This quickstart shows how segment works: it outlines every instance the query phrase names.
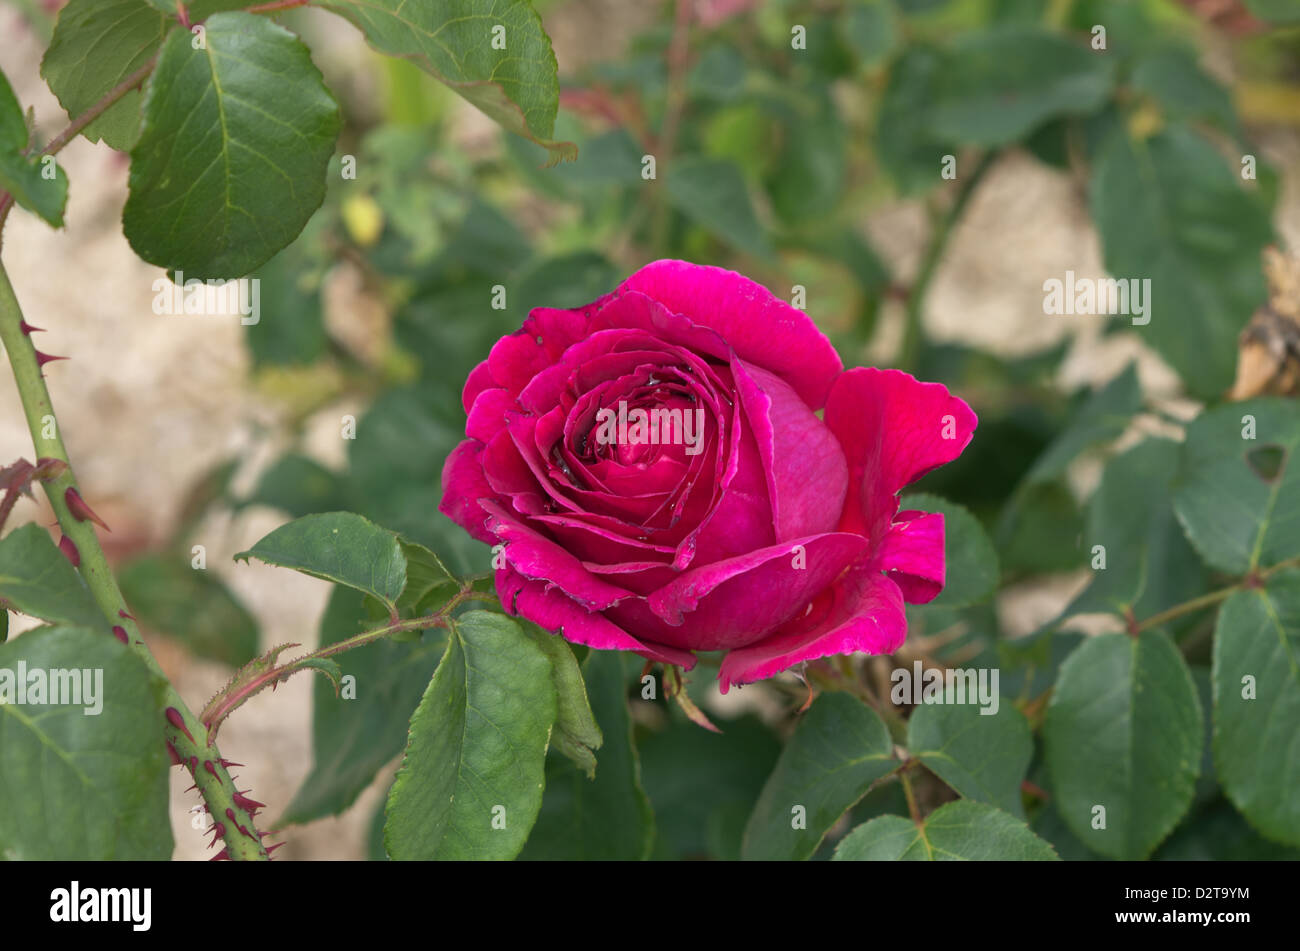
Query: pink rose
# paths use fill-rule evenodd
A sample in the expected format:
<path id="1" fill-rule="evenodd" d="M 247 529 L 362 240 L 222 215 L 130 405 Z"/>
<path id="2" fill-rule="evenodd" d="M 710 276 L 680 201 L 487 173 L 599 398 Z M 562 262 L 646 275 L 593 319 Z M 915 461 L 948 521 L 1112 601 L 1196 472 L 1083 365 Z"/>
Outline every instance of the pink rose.
<path id="1" fill-rule="evenodd" d="M 943 515 L 899 510 L 898 490 L 962 453 L 977 423 L 971 408 L 938 383 L 923 383 L 898 370 L 844 369 L 835 349 L 808 317 L 738 273 L 665 259 L 637 271 L 612 293 L 578 310 L 534 308 L 520 331 L 499 340 L 466 382 L 467 438 L 451 453 L 444 468 L 441 510 L 478 539 L 503 548 L 495 585 L 506 610 L 591 648 L 624 650 L 690 668 L 696 651 L 727 651 L 719 672 L 720 689 L 766 678 L 806 660 L 849 652 L 890 653 L 907 637 L 904 602 L 925 603 L 942 589 L 945 577 Z"/>

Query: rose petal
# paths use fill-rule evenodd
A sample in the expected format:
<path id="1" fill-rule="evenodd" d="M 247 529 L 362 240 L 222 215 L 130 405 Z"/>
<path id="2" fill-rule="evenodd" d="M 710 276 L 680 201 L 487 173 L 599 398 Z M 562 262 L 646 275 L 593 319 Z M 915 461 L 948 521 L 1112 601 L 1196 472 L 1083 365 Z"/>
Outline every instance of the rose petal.
<path id="1" fill-rule="evenodd" d="M 496 540 L 486 526 L 487 517 L 479 505 L 480 499 L 491 499 L 494 494 L 484 475 L 481 457 L 484 446 L 475 440 L 464 440 L 448 456 L 441 475 L 443 494 L 438 507 L 441 512 L 467 531 L 475 539 L 492 545 Z"/>
<path id="2" fill-rule="evenodd" d="M 897 511 L 896 493 L 904 486 L 937 467 L 955 459 L 970 441 L 978 420 L 969 406 L 939 383 L 922 383 L 903 371 L 856 367 L 839 375 L 828 397 L 824 419 L 842 446 L 849 466 L 849 489 L 838 528 L 842 531 L 858 531 L 879 543 Z"/>
<path id="3" fill-rule="evenodd" d="M 542 581 L 549 587 L 557 587 L 581 606 L 592 611 L 604 610 L 632 596 L 631 592 L 601 580 L 586 570 L 578 559 L 563 548 L 512 516 L 500 505 L 490 500 L 484 500 L 479 503 L 488 516 L 488 529 L 504 546 L 504 557 L 517 573 L 528 579 Z"/>
<path id="4" fill-rule="evenodd" d="M 742 359 L 766 368 L 789 382 L 808 406 L 815 410 L 823 406 L 831 384 L 841 372 L 843 366 L 835 349 L 807 315 L 774 296 L 768 289 L 735 272 L 671 259 L 652 262 L 629 277 L 615 294 L 636 290 L 663 304 L 670 311 L 686 315 L 696 324 L 716 331 Z"/>
<path id="5" fill-rule="evenodd" d="M 633 651 L 650 660 L 680 666 L 689 671 L 697 660 L 691 653 L 637 639 L 601 614 L 590 612 L 556 590 L 547 588 L 543 582 L 527 579 L 508 568 L 497 572 L 496 583 L 498 594 L 507 613 L 525 618 L 573 643 L 582 644 L 596 649 Z"/>
<path id="6" fill-rule="evenodd" d="M 765 679 L 802 662 L 828 656 L 858 652 L 885 654 L 894 652 L 906 638 L 906 618 L 901 590 L 894 582 L 873 568 L 860 566 L 847 574 L 835 587 L 830 605 L 823 611 L 808 618 L 802 618 L 754 645 L 732 650 L 724 657 L 718 676 L 720 691 L 725 694 L 732 684 L 743 684 Z"/>
<path id="7" fill-rule="evenodd" d="M 735 359 L 732 365 L 734 378 L 763 461 L 778 541 L 833 530 L 843 509 L 849 469 L 836 437 L 783 380 L 766 370 Z"/>
<path id="8" fill-rule="evenodd" d="M 899 513 L 873 557 L 873 566 L 886 570 L 902 591 L 906 602 L 916 604 L 927 603 L 940 593 L 945 583 L 945 526 L 943 514 L 908 511 Z"/>

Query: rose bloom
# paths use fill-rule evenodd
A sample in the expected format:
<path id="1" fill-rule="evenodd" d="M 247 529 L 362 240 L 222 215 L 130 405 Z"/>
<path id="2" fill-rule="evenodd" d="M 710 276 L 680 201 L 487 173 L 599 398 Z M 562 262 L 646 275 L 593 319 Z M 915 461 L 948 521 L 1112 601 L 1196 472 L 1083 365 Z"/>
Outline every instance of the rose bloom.
<path id="1" fill-rule="evenodd" d="M 807 660 L 850 652 L 891 653 L 906 640 L 905 602 L 926 603 L 945 585 L 943 515 L 899 510 L 898 490 L 962 453 L 977 423 L 971 408 L 940 384 L 920 382 L 900 370 L 845 369 L 834 348 L 809 317 L 736 272 L 664 259 L 635 272 L 612 293 L 578 309 L 534 308 L 520 331 L 500 339 L 464 386 L 467 437 L 445 462 L 441 510 L 477 539 L 500 547 L 495 583 L 505 610 L 588 647 L 632 651 L 652 660 L 691 668 L 695 651 L 727 651 L 719 670 L 720 689 L 764 679 Z"/>

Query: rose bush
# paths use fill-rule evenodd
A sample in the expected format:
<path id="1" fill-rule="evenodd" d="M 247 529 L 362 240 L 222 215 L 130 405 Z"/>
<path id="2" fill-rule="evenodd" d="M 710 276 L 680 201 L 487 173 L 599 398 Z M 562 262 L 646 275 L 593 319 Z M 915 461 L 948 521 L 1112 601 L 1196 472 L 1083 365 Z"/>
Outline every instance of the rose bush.
<path id="1" fill-rule="evenodd" d="M 846 652 L 890 653 L 907 636 L 904 602 L 925 603 L 942 589 L 945 578 L 943 515 L 899 510 L 898 490 L 927 472 L 956 458 L 970 441 L 977 419 L 968 405 L 939 384 L 919 382 L 903 371 L 843 367 L 835 349 L 809 318 L 737 272 L 664 259 L 635 272 L 613 292 L 577 310 L 535 308 L 518 332 L 500 339 L 465 384 L 466 436 L 444 466 L 442 511 L 476 538 L 499 547 L 496 587 L 506 610 L 591 648 L 628 650 L 657 661 L 691 667 L 695 651 L 728 651 L 719 670 L 720 688 L 763 679 L 803 661 Z M 704 420 L 701 432 L 622 427 L 616 440 L 608 421 L 658 409 Z"/>

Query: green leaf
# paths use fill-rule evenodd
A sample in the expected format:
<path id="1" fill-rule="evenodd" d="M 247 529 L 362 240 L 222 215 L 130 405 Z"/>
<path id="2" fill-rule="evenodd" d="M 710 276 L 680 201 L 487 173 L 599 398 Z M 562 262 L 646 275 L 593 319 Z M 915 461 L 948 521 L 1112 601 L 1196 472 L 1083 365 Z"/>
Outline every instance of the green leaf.
<path id="1" fill-rule="evenodd" d="M 758 800 L 743 834 L 742 857 L 747 860 L 805 859 L 812 855 L 835 822 L 865 794 L 870 786 L 897 766 L 887 728 L 875 713 L 859 701 L 841 692 L 819 696 L 804 716 L 781 755 Z M 793 828 L 802 817 L 807 828 Z"/>
<path id="2" fill-rule="evenodd" d="M 772 250 L 766 234 L 756 215 L 746 184 L 737 165 L 729 161 L 699 157 L 684 157 L 673 161 L 667 172 L 665 184 L 670 203 L 682 214 L 722 240 L 747 253 L 760 257 L 770 257 Z"/>
<path id="3" fill-rule="evenodd" d="M 899 39 L 899 29 L 895 22 L 896 15 L 889 0 L 857 0 L 847 6 L 843 14 L 843 28 L 846 41 L 862 65 L 873 66 L 883 61 L 893 50 Z"/>
<path id="4" fill-rule="evenodd" d="M 382 54 L 407 58 L 447 85 L 508 130 L 540 144 L 552 153 L 552 162 L 575 158 L 577 149 L 572 143 L 551 141 L 559 98 L 556 60 L 538 14 L 527 0 L 448 0 L 444 2 L 410 4 L 403 0 L 327 0 L 318 5 L 348 19 L 363 32 L 370 44 Z"/>
<path id="5" fill-rule="evenodd" d="M 1190 806 L 1200 766 L 1204 726 L 1195 684 L 1180 653 L 1164 633 L 1152 631 L 1135 638 L 1115 633 L 1087 638 L 1062 666 L 1044 723 L 1044 751 L 1053 786 L 1054 802 L 1066 824 L 1088 848 L 1113 858 L 1144 859 L 1167 836 Z M 1104 807 L 1105 828 L 1093 828 L 1101 819 L 1095 807 Z"/>
<path id="6" fill-rule="evenodd" d="M 4 74 L 0 71 L 0 153 L 20 153 L 27 147 L 29 136 L 26 120 L 22 109 L 10 84 Z"/>
<path id="7" fill-rule="evenodd" d="M 412 718 L 406 753 L 388 799 L 385 846 L 392 859 L 511 859 L 522 849 L 541 806 L 546 749 L 557 703 L 548 659 L 513 620 L 497 614 L 474 610 L 465 614 L 451 630 L 447 651 Z"/>
<path id="8" fill-rule="evenodd" d="M 119 580 L 126 602 L 141 624 L 157 632 L 175 637 L 198 656 L 239 667 L 257 657 L 258 629 L 256 621 L 215 574 L 207 570 L 192 568 L 186 557 L 151 554 L 132 560 L 119 571 Z"/>
<path id="9" fill-rule="evenodd" d="M 342 477 L 309 457 L 291 453 L 281 457 L 266 470 L 251 495 L 239 502 L 241 508 L 248 505 L 264 505 L 281 510 L 294 518 L 340 509 L 346 504 L 347 498 Z"/>
<path id="10" fill-rule="evenodd" d="M 524 630 L 550 660 L 557 697 L 557 717 L 552 739 L 555 748 L 569 758 L 586 773 L 589 780 L 595 777 L 597 761 L 593 751 L 601 747 L 603 741 L 602 732 L 594 718 L 582 672 L 567 642 L 561 637 L 539 629 L 532 625 L 527 625 Z"/>
<path id="11" fill-rule="evenodd" d="M 303 365 L 313 363 L 325 353 L 329 340 L 324 324 L 321 284 L 322 275 L 316 271 L 299 241 L 295 241 L 260 268 L 254 276 L 259 282 L 259 321 L 243 325 L 255 368 L 270 365 Z"/>
<path id="12" fill-rule="evenodd" d="M 396 535 L 360 516 L 348 511 L 302 516 L 274 530 L 249 549 L 234 556 L 237 561 L 254 557 L 268 564 L 289 568 L 320 578 L 357 589 L 377 599 L 392 612 L 396 612 L 396 602 L 407 582 L 406 560 Z"/>
<path id="13" fill-rule="evenodd" d="M 156 55 L 169 28 L 176 22 L 143 0 L 72 0 L 59 11 L 53 36 L 41 64 L 41 73 L 70 117 L 79 117 Z M 126 150 L 133 145 L 138 133 L 141 91 L 131 90 L 81 131 L 92 143 L 102 140 L 115 149 Z"/>
<path id="14" fill-rule="evenodd" d="M 319 677 L 313 687 L 312 728 L 313 766 L 286 810 L 283 823 L 302 823 L 341 813 L 353 804 L 384 766 L 402 752 L 407 736 L 407 725 L 436 668 L 445 646 L 445 633 L 441 629 L 429 631 L 416 643 L 399 643 L 385 639 L 336 656 L 343 677 L 351 677 L 339 692 Z M 319 643 L 324 647 L 360 633 L 365 613 L 363 594 L 345 587 L 335 587 L 321 621 Z"/>
<path id="15" fill-rule="evenodd" d="M 924 702 L 913 712 L 908 725 L 908 749 L 911 756 L 917 758 L 963 797 L 987 803 L 1023 820 L 1024 815 L 1020 792 L 1033 752 L 1033 744 L 1028 722 L 1022 713 L 1009 703 L 999 703 L 996 713 L 988 714 L 975 702 L 951 703 L 951 695 L 945 694 L 946 703 Z"/>
<path id="16" fill-rule="evenodd" d="M 164 738 L 159 685 L 142 662 L 115 639 L 101 632 L 71 626 L 36 629 L 0 646 L 0 792 L 5 806 L 0 812 L 0 857 L 11 860 L 165 860 L 171 855 L 173 843 L 168 813 L 168 759 Z M 38 670 L 47 685 L 43 703 L 32 702 L 32 678 Z M 27 702 L 19 703 L 17 676 L 22 663 L 27 673 Z M 79 702 L 52 703 L 55 682 L 62 692 L 58 699 Z"/>
<path id="17" fill-rule="evenodd" d="M 68 182 L 65 172 L 52 159 L 37 157 L 31 161 L 16 153 L 0 153 L 0 191 L 9 191 L 18 205 L 36 214 L 53 227 L 63 226 L 63 215 L 66 204 Z M 45 169 L 53 169 L 48 174 Z"/>
<path id="18" fill-rule="evenodd" d="M 1200 69 L 1195 48 L 1165 45 L 1144 55 L 1133 70 L 1130 83 L 1134 90 L 1151 97 L 1169 120 L 1207 119 L 1230 133 L 1239 132 L 1239 125 L 1230 94 L 1225 88 Z"/>
<path id="19" fill-rule="evenodd" d="M 1117 279 L 1149 280 L 1147 324 L 1135 328 L 1178 372 L 1191 394 L 1206 399 L 1217 397 L 1233 382 L 1237 336 L 1255 309 L 1266 301 L 1266 288 L 1260 265 L 1261 249 L 1274 238 L 1268 208 L 1259 195 L 1244 191 L 1236 174 L 1207 140 L 1184 128 L 1172 128 L 1144 141 L 1134 141 L 1122 130 L 1115 132 L 1093 168 L 1089 191 L 1090 207 L 1102 239 L 1106 271 Z"/>
<path id="20" fill-rule="evenodd" d="M 200 279 L 241 277 L 268 261 L 298 235 L 324 198 L 326 170 L 341 123 L 338 107 L 304 45 L 294 35 L 263 16 L 236 12 L 215 14 L 206 21 L 203 48 L 194 49 L 197 38 L 181 29 L 166 38 L 144 96 L 139 138 L 132 149 L 129 194 L 123 213 L 123 228 L 135 252 L 146 261 Z"/>
<path id="21" fill-rule="evenodd" d="M 1247 9 L 1256 17 L 1267 22 L 1278 24 L 1300 24 L 1300 9 L 1293 0 L 1244 0 Z"/>
<path id="22" fill-rule="evenodd" d="M 1032 832 L 1023 822 L 987 804 L 962 800 L 946 804 L 927 816 L 919 827 L 902 816 L 888 815 L 873 819 L 850 832 L 836 849 L 833 859 L 844 861 L 946 861 L 985 860 L 1052 861 L 1059 858 L 1051 846 Z"/>
<path id="23" fill-rule="evenodd" d="M 1080 613 L 1107 612 L 1144 618 L 1204 592 L 1205 576 L 1199 559 L 1186 540 L 1174 514 L 1171 488 L 1179 464 L 1180 446 L 1164 439 L 1149 439 L 1110 461 L 1103 472 L 1101 483 L 1089 502 L 1085 532 L 1085 557 L 1094 574 L 1091 583 L 1068 607 L 1062 617 Z M 1104 567 L 1093 567 L 1098 561 L 1104 555 Z"/>
<path id="24" fill-rule="evenodd" d="M 929 604 L 935 606 L 958 607 L 984 600 L 994 591 L 1000 578 L 996 551 L 980 523 L 966 508 L 928 493 L 918 493 L 904 496 L 902 508 L 941 513 L 944 517 L 946 581 L 944 588 Z"/>
<path id="25" fill-rule="evenodd" d="M 400 543 L 406 563 L 406 583 L 396 603 L 401 617 L 415 617 L 434 613 L 458 591 L 459 583 L 434 552 L 422 545 L 402 539 Z"/>
<path id="26" fill-rule="evenodd" d="M 51 539 L 49 533 L 35 523 L 29 523 L 14 530 L 0 542 L 0 599 L 12 610 L 48 621 L 104 631 L 108 625 L 81 577 Z"/>
<path id="27" fill-rule="evenodd" d="M 1300 726 L 1300 569 L 1288 568 L 1270 577 L 1264 587 L 1234 593 L 1221 608 L 1216 630 L 1212 674 L 1214 705 L 1214 751 L 1217 774 L 1225 792 L 1256 829 L 1274 840 L 1300 846 Z"/>
<path id="28" fill-rule="evenodd" d="M 1106 102 L 1114 83 L 1114 58 L 1036 27 L 1007 26 L 961 35 L 945 58 L 944 66 L 937 76 L 935 100 L 930 106 L 929 122 L 935 136 L 945 141 L 986 146 L 1002 146 L 1019 140 L 1048 119 L 1064 114 L 1082 114 L 1097 110 Z"/>
<path id="29" fill-rule="evenodd" d="M 941 56 L 937 51 L 921 46 L 909 46 L 893 65 L 877 113 L 877 122 L 873 144 L 881 164 L 904 196 L 915 194 L 940 184 L 941 159 L 950 151 L 950 146 L 938 138 L 929 124 L 929 111 L 935 98 L 938 78 L 943 68 Z"/>
<path id="30" fill-rule="evenodd" d="M 1223 406 L 1203 413 L 1188 427 L 1173 506 L 1190 542 L 1211 566 L 1238 575 L 1300 555 L 1300 416 L 1292 400 L 1266 398 Z"/>
<path id="31" fill-rule="evenodd" d="M 679 716 L 671 716 L 665 729 L 638 735 L 643 782 L 654 811 L 656 831 L 654 859 L 696 859 L 709 858 L 733 861 L 739 859 L 744 828 L 761 790 L 782 749 L 771 730 L 752 715 L 724 721 L 725 735 L 709 732 Z M 704 788 L 710 792 L 706 797 L 699 794 Z"/>
<path id="32" fill-rule="evenodd" d="M 1028 472 L 1024 480 L 1027 484 L 1045 482 L 1063 475 L 1069 464 L 1084 451 L 1115 440 L 1125 431 L 1132 417 L 1141 408 L 1141 392 L 1135 365 L 1131 364 L 1088 398 L 1063 432 L 1054 439 Z"/>
<path id="33" fill-rule="evenodd" d="M 538 820 L 520 857 L 524 859 L 637 861 L 649 857 L 654 837 L 654 816 L 640 779 L 640 764 L 633 740 L 626 688 L 626 661 L 622 652 L 593 650 L 583 665 L 596 716 L 607 740 L 600 749 L 599 765 L 592 780 L 571 762 L 553 756 L 547 761 L 546 790 Z"/>

